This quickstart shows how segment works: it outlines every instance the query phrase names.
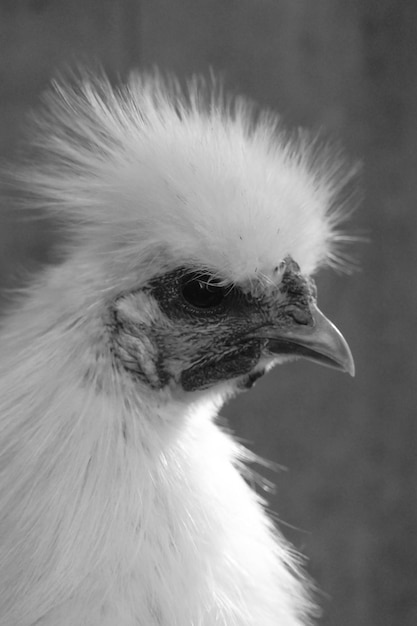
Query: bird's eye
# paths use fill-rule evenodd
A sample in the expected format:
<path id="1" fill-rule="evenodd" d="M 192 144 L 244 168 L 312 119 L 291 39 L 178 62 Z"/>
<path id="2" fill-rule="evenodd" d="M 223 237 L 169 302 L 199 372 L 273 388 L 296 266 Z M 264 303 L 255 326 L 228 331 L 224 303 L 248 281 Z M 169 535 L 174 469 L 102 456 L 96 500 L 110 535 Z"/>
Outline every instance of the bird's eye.
<path id="1" fill-rule="evenodd" d="M 216 307 L 222 302 L 225 296 L 225 288 L 216 283 L 210 275 L 188 275 L 184 280 L 182 287 L 182 295 L 186 302 L 197 308 L 204 309 L 208 309 Z"/>

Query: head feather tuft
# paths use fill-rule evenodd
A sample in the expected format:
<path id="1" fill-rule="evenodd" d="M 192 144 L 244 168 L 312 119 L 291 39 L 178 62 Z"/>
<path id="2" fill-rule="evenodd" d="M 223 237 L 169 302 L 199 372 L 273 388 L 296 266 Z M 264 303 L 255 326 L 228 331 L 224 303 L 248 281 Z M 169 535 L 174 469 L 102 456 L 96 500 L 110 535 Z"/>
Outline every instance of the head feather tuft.
<path id="1" fill-rule="evenodd" d="M 279 117 L 269 112 L 259 112 L 246 99 L 226 97 L 221 88 L 194 78 L 184 90 L 175 79 L 164 79 L 157 75 L 133 76 L 123 88 L 113 88 L 106 79 L 85 78 L 76 86 L 58 82 L 46 96 L 44 109 L 37 116 L 32 141 L 37 156 L 16 177 L 26 190 L 32 207 L 44 209 L 66 225 L 74 246 L 88 250 L 98 258 L 108 257 L 125 268 L 150 266 L 156 271 L 171 263 L 189 264 L 208 269 L 226 283 L 268 278 L 273 269 L 289 254 L 308 275 L 324 264 L 339 265 L 344 262 L 340 229 L 346 207 L 337 208 L 337 200 L 354 173 L 333 150 L 323 147 L 305 131 L 291 137 L 283 130 Z"/>

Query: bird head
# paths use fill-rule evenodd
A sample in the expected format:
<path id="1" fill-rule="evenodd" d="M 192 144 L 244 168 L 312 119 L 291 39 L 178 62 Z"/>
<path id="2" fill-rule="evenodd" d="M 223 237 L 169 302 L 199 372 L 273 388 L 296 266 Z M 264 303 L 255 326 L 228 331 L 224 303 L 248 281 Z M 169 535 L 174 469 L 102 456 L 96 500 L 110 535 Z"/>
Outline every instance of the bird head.
<path id="1" fill-rule="evenodd" d="M 41 156 L 25 177 L 41 204 L 63 220 L 71 234 L 67 261 L 72 269 L 72 289 L 85 295 L 86 307 L 74 298 L 80 324 L 92 311 L 102 322 L 108 358 L 114 371 L 153 393 L 189 394 L 221 386 L 230 390 L 249 388 L 269 367 L 285 359 L 303 357 L 353 374 L 353 361 L 347 343 L 332 323 L 319 311 L 312 273 L 325 264 L 336 264 L 341 216 L 334 203 L 347 178 L 337 158 L 301 133 L 290 139 L 274 114 L 256 112 L 242 99 L 228 100 L 220 94 L 203 99 L 203 88 L 194 82 L 184 93 L 174 82 L 154 77 L 134 78 L 120 91 L 103 82 L 85 81 L 76 89 L 57 84 L 40 119 L 35 141 Z"/>

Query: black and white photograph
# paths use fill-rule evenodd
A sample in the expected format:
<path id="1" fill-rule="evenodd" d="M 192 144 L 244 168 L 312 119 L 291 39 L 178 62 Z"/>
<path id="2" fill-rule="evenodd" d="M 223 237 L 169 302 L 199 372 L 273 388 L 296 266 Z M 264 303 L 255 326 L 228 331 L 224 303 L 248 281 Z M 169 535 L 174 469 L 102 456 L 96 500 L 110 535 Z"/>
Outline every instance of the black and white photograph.
<path id="1" fill-rule="evenodd" d="M 0 0 L 0 626 L 417 626 L 417 2 L 407 0 Z"/>

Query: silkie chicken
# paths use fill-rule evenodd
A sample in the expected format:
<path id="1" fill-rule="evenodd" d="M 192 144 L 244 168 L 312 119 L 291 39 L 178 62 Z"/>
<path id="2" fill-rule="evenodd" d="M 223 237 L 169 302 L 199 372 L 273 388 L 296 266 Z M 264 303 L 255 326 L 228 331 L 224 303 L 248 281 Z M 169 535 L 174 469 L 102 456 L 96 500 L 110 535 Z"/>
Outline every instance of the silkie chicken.
<path id="1" fill-rule="evenodd" d="M 340 261 L 342 210 L 335 205 L 349 174 L 329 150 L 322 149 L 304 133 L 289 137 L 274 114 L 263 113 L 241 98 L 226 98 L 220 90 L 194 80 L 183 90 L 174 80 L 153 76 L 131 77 L 124 87 L 114 89 L 106 80 L 83 76 L 75 87 L 58 82 L 48 95 L 32 129 L 30 156 L 10 176 L 21 191 L 22 206 L 36 215 L 50 215 L 64 227 L 62 262 L 45 269 L 4 318 L 0 344 L 0 626 L 300 626 L 310 622 L 313 604 L 296 556 L 269 519 L 262 500 L 245 479 L 250 454 L 214 421 L 225 399 L 249 387 L 273 365 L 294 358 L 303 357 L 353 373 L 353 360 L 345 339 L 316 307 L 316 290 L 311 276 L 318 267 Z"/>

